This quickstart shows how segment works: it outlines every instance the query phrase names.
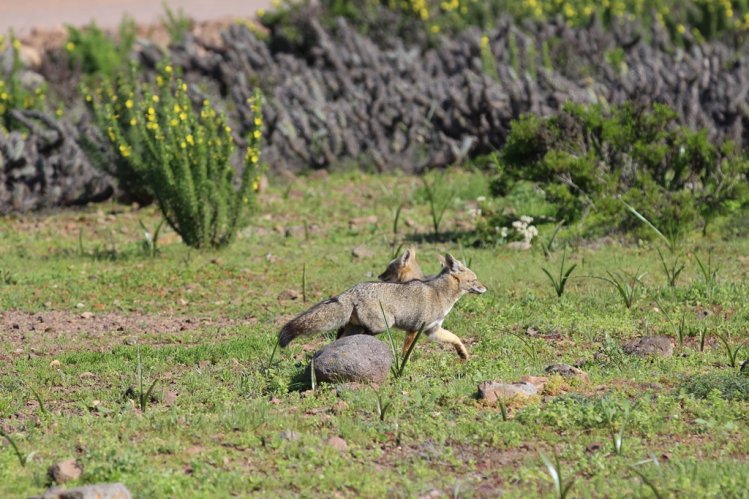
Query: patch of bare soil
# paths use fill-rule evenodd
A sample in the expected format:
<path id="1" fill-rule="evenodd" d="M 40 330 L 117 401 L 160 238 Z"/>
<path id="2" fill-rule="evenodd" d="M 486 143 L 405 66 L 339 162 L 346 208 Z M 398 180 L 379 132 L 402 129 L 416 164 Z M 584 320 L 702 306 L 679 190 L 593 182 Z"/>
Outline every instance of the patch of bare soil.
<path id="1" fill-rule="evenodd" d="M 134 344 L 138 337 L 148 335 L 148 344 L 159 343 L 159 337 L 170 338 L 177 334 L 204 328 L 228 327 L 238 324 L 239 320 L 152 315 L 108 313 L 82 312 L 56 311 L 48 311 L 31 313 L 19 311 L 7 311 L 0 313 L 0 329 L 3 333 L 1 342 L 0 361 L 20 355 L 31 355 L 46 356 L 84 348 L 97 351 L 106 351 L 116 344 Z"/>

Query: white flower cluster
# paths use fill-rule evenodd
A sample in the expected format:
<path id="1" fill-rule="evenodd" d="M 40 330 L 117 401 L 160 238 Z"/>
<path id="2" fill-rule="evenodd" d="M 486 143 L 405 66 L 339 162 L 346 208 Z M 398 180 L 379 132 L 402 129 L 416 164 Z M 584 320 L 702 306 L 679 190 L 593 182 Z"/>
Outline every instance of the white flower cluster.
<path id="1" fill-rule="evenodd" d="M 525 244 L 530 244 L 534 238 L 538 236 L 538 229 L 534 226 L 530 224 L 533 222 L 533 217 L 527 216 L 521 216 L 519 220 L 514 221 L 512 224 L 512 228 L 504 227 L 495 227 L 495 231 L 499 234 L 500 238 L 506 242 L 510 240 L 522 240 Z"/>

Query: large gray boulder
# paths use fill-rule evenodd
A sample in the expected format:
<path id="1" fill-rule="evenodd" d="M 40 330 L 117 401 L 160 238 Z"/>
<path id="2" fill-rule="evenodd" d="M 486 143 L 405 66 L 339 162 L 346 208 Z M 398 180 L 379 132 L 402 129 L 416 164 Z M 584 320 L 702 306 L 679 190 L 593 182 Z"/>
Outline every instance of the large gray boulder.
<path id="1" fill-rule="evenodd" d="M 107 483 L 90 485 L 64 490 L 57 488 L 50 489 L 41 496 L 37 497 L 33 499 L 132 499 L 132 495 L 125 485 L 118 483 L 114 483 L 108 484 Z"/>
<path id="2" fill-rule="evenodd" d="M 383 342 L 372 336 L 364 334 L 358 334 L 339 339 L 321 349 L 314 355 L 313 360 L 316 379 L 319 382 L 326 382 L 341 383 L 350 382 L 381 383 L 387 378 L 392 362 L 392 353 L 389 347 Z"/>

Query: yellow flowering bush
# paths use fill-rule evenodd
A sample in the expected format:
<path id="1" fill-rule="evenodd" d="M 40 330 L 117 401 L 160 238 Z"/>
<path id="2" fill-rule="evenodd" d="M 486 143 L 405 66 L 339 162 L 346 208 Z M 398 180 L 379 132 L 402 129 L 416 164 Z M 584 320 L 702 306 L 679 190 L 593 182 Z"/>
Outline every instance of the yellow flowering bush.
<path id="1" fill-rule="evenodd" d="M 11 72 L 7 75 L 0 74 L 0 127 L 9 130 L 23 128 L 21 124 L 15 121 L 11 114 L 11 110 L 39 109 L 44 107 L 46 100 L 46 86 L 42 84 L 33 89 L 24 87 L 21 82 L 20 73 L 23 68 L 19 55 L 20 43 L 15 37 L 6 38 L 0 34 L 0 52 L 11 50 L 12 62 Z"/>
<path id="2" fill-rule="evenodd" d="M 88 97 L 92 105 L 97 122 L 121 162 L 127 165 L 131 181 L 137 178 L 152 193 L 168 224 L 179 234 L 187 245 L 197 248 L 217 248 L 229 244 L 235 236 L 244 211 L 253 200 L 259 171 L 263 123 L 261 109 L 262 99 L 258 92 L 246 103 L 253 118 L 253 125 L 247 136 L 240 174 L 230 161 L 239 149 L 225 117 L 205 99 L 196 109 L 190 99 L 187 84 L 175 75 L 171 66 L 164 66 L 153 84 L 140 83 L 133 72 L 116 79 L 116 83 Z"/>

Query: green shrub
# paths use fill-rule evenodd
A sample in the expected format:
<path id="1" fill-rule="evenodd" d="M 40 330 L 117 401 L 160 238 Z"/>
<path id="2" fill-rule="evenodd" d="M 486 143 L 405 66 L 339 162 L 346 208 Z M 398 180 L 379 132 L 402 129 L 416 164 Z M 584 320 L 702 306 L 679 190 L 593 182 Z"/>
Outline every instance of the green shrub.
<path id="1" fill-rule="evenodd" d="M 84 74 L 91 75 L 97 75 L 109 78 L 113 77 L 121 68 L 127 64 L 136 36 L 136 25 L 132 19 L 124 18 L 120 25 L 117 39 L 104 32 L 93 23 L 82 29 L 78 29 L 72 26 L 67 27 L 68 37 L 65 47 L 73 63 L 79 65 Z"/>
<path id="2" fill-rule="evenodd" d="M 134 70 L 117 78 L 116 83 L 105 86 L 103 90 L 87 97 L 92 103 L 97 122 L 128 169 L 128 179 L 139 178 L 154 196 L 167 222 L 182 238 L 185 244 L 195 248 L 222 247 L 231 242 L 237 230 L 243 210 L 251 202 L 257 183 L 262 133 L 261 99 L 259 94 L 248 101 L 253 117 L 253 126 L 248 135 L 243 170 L 238 181 L 230 160 L 237 146 L 224 116 L 216 111 L 206 99 L 196 112 L 191 103 L 186 84 L 174 75 L 171 66 L 165 66 L 152 85 L 138 82 Z"/>
<path id="3" fill-rule="evenodd" d="M 21 73 L 24 69 L 19 55 L 20 41 L 12 35 L 8 39 L 0 34 L 0 52 L 11 50 L 12 64 L 10 73 L 5 75 L 0 72 L 0 127 L 10 131 L 25 128 L 10 115 L 12 110 L 40 109 L 45 106 L 46 90 L 46 85 L 42 83 L 33 88 L 25 87 L 21 80 Z"/>
<path id="4" fill-rule="evenodd" d="M 518 182 L 530 182 L 543 191 L 543 198 L 555 207 L 550 218 L 569 223 L 585 220 L 585 232 L 592 235 L 618 230 L 624 231 L 635 230 L 646 236 L 639 221 L 626 211 L 619 199 L 633 206 L 670 237 L 676 237 L 700 224 L 704 227 L 717 215 L 739 207 L 747 197 L 746 179 L 749 163 L 730 142 L 712 144 L 704 130 L 694 131 L 678 124 L 676 114 L 666 106 L 656 105 L 648 110 L 626 104 L 618 107 L 567 105 L 560 114 L 547 118 L 525 116 L 514 122 L 504 148 L 491 189 L 495 195 L 507 195 Z M 488 219 L 485 225 L 494 226 L 503 220 Z M 528 212 L 523 214 L 536 216 L 540 214 Z"/>
<path id="5" fill-rule="evenodd" d="M 683 385 L 687 392 L 692 394 L 700 398 L 707 398 L 711 392 L 715 391 L 719 392 L 722 398 L 728 400 L 734 400 L 749 401 L 749 376 L 735 371 L 729 372 L 716 372 L 693 376 L 687 379 Z"/>

